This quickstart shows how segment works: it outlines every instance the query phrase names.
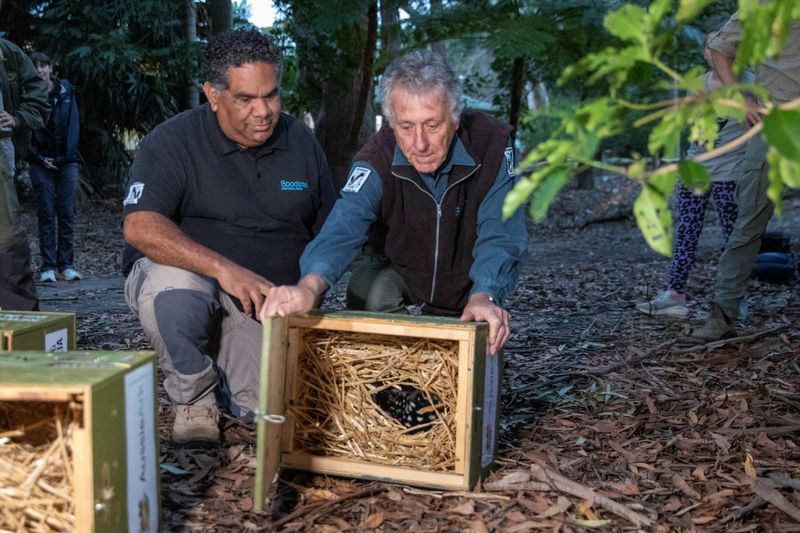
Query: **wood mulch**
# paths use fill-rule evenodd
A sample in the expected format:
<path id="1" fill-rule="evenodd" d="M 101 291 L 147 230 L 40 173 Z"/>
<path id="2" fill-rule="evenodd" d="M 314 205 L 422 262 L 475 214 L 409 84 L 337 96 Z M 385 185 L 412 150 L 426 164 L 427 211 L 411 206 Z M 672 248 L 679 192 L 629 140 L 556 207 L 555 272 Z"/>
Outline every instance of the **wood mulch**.
<path id="1" fill-rule="evenodd" d="M 650 317 L 637 313 L 633 305 L 661 291 L 667 281 L 669 261 L 647 249 L 633 221 L 626 214 L 636 190 L 624 181 L 605 179 L 593 191 L 566 190 L 545 223 L 531 228 L 530 256 L 509 304 L 513 332 L 506 348 L 498 468 L 475 492 L 457 493 L 295 472 L 283 472 L 268 513 L 253 513 L 253 480 L 256 463 L 254 426 L 227 417 L 224 422 L 225 446 L 215 451 L 178 449 L 169 442 L 170 408 L 161 391 L 162 521 L 165 531 L 500 531 L 509 532 L 534 531 L 800 531 L 800 306 L 795 285 L 750 284 L 749 317 L 739 325 L 739 338 L 689 351 L 677 349 L 673 340 L 705 317 L 721 241 L 718 227 L 710 214 L 690 283 L 693 303 L 689 320 Z M 120 305 L 121 290 L 89 292 L 78 311 L 80 349 L 148 349 L 135 318 Z M 82 213 L 78 230 L 78 267 L 91 276 L 114 276 L 121 246 L 119 212 L 104 205 Z M 787 197 L 780 227 L 794 236 L 794 254 L 800 253 L 800 196 Z M 49 310 L 66 307 L 56 298 L 43 302 Z M 341 306 L 340 290 L 327 303 Z M 35 228 L 35 218 L 27 214 L 28 226 Z"/>

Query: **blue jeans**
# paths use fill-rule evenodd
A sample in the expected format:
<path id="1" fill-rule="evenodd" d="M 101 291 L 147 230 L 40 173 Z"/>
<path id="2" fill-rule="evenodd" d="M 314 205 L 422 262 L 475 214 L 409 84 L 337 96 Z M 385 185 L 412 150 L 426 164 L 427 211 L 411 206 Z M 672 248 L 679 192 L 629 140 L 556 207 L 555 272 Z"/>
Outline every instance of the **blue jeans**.
<path id="1" fill-rule="evenodd" d="M 78 163 L 68 163 L 56 170 L 51 170 L 37 164 L 31 164 L 29 168 L 30 176 L 37 202 L 37 208 L 40 250 L 41 254 L 41 271 L 58 269 L 60 271 L 73 267 L 74 251 L 74 223 L 75 219 L 78 178 Z M 56 239 L 56 218 L 58 226 Z"/>

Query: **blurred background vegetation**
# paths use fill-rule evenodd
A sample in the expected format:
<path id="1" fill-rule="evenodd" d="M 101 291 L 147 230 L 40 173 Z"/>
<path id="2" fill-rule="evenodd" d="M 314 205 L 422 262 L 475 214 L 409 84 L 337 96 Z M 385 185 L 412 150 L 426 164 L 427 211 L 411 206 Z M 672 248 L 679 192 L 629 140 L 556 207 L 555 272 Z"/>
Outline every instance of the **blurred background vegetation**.
<path id="1" fill-rule="evenodd" d="M 578 77 L 561 86 L 556 83 L 564 68 L 590 53 L 615 43 L 603 27 L 604 16 L 625 2 L 618 0 L 339 0 L 275 0 L 278 16 L 270 31 L 284 47 L 286 64 L 282 90 L 284 110 L 311 123 L 328 156 L 337 181 L 342 182 L 353 154 L 375 129 L 380 110 L 374 83 L 391 58 L 410 50 L 428 46 L 445 54 L 463 79 L 467 104 L 504 118 L 517 128 L 517 146 L 523 153 L 550 136 L 564 115 L 588 98 L 608 90 L 603 84 L 588 86 Z M 43 51 L 55 62 L 57 73 L 77 85 L 82 122 L 81 143 L 83 181 L 88 194 L 119 195 L 137 141 L 159 122 L 200 102 L 198 57 L 203 43 L 213 34 L 248 23 L 250 7 L 246 0 L 50 0 L 4 0 L 0 9 L 0 33 L 30 52 Z M 670 66 L 682 71 L 702 62 L 702 45 L 706 32 L 719 27 L 736 8 L 736 0 L 713 1 L 691 24 L 664 34 L 664 46 Z M 663 75 L 643 67 L 626 87 L 634 101 L 663 98 Z M 643 153 L 647 136 L 639 132 L 619 136 L 599 149 L 610 154 Z"/>

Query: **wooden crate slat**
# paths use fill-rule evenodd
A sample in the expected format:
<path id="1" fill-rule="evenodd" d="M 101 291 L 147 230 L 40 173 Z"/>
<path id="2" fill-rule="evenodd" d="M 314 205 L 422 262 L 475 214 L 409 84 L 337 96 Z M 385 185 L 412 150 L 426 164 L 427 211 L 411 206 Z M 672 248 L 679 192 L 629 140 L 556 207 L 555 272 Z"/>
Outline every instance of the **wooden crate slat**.
<path id="1" fill-rule="evenodd" d="M 392 482 L 399 482 L 426 487 L 451 490 L 464 490 L 468 488 L 464 476 L 452 473 L 436 472 L 429 472 L 408 468 L 388 466 L 341 458 L 315 456 L 303 454 L 283 454 L 282 461 L 284 466 L 332 475 L 382 480 Z"/>

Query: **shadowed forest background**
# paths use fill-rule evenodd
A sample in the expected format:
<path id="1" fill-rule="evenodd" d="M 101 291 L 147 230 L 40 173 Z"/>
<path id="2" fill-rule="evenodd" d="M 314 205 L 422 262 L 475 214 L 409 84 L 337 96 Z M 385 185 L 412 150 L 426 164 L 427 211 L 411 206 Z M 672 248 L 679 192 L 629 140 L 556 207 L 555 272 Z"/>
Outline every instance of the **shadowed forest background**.
<path id="1" fill-rule="evenodd" d="M 592 52 L 613 44 L 616 40 L 603 27 L 603 16 L 625 3 L 617 0 L 468 0 L 464 1 L 350 0 L 337 1 L 277 0 L 278 16 L 273 27 L 263 29 L 275 35 L 283 47 L 286 60 L 281 89 L 284 110 L 311 123 L 340 185 L 353 155 L 375 129 L 380 103 L 376 101 L 375 80 L 395 56 L 425 46 L 444 53 L 462 78 L 467 106 L 494 113 L 516 127 L 517 146 L 522 154 L 552 134 L 563 116 L 588 98 L 608 91 L 604 83 L 589 86 L 579 77 L 557 87 L 556 81 L 564 68 Z M 77 87 L 80 112 L 83 191 L 89 195 L 119 194 L 137 141 L 161 121 L 202 101 L 198 58 L 203 43 L 210 36 L 234 26 L 247 25 L 249 6 L 245 1 L 129 0 L 121 2 L 4 0 L 0 14 L 0 31 L 28 51 L 43 51 L 53 59 L 56 73 Z M 736 6 L 733 0 L 714 1 L 691 24 L 680 26 L 669 38 L 668 62 L 682 71 L 701 62 L 705 32 L 721 25 Z M 632 98 L 653 93 L 664 78 L 645 65 L 629 80 L 627 90 Z M 597 150 L 620 154 L 645 153 L 646 136 L 641 133 L 622 135 Z"/>

